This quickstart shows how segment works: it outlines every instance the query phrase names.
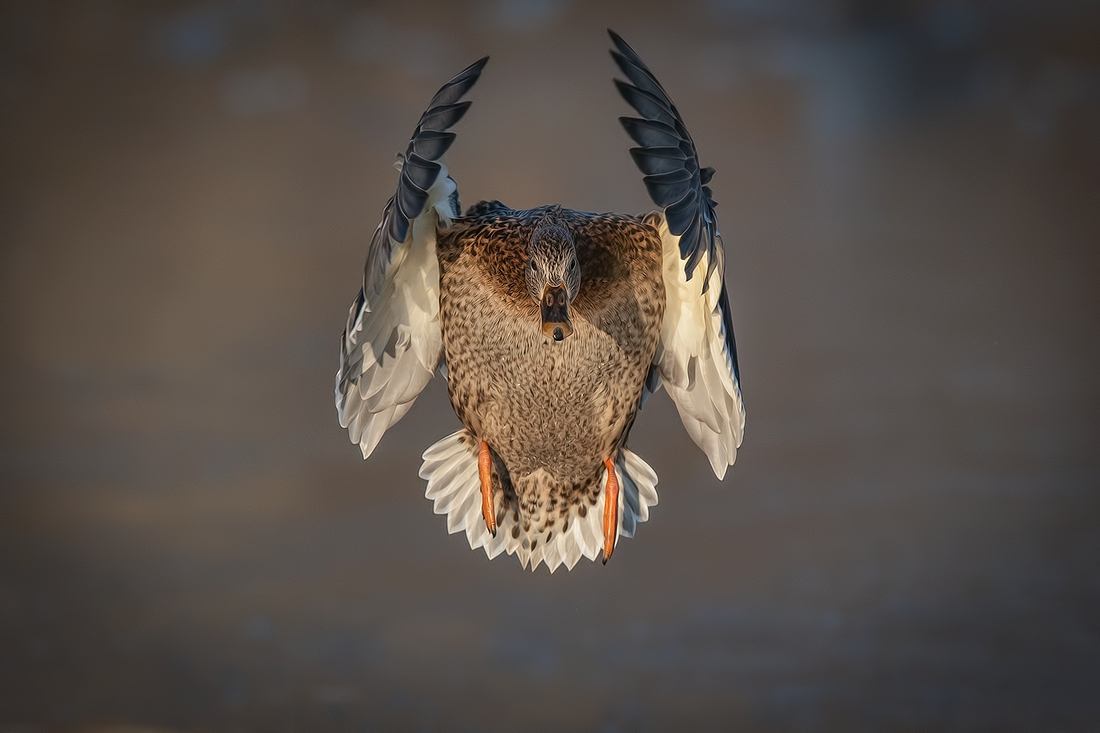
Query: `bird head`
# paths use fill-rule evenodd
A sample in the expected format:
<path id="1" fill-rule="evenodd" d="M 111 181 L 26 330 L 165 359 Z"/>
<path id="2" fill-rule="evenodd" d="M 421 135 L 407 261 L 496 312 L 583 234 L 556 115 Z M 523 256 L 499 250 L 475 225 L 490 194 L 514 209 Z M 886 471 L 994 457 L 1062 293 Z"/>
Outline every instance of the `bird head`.
<path id="1" fill-rule="evenodd" d="M 570 315 L 570 305 L 576 297 L 580 287 L 581 276 L 576 249 L 571 233 L 559 223 L 544 220 L 534 231 L 529 242 L 527 263 L 525 272 L 527 287 L 532 298 L 540 303 L 543 333 L 558 342 L 572 334 L 573 330 Z"/>

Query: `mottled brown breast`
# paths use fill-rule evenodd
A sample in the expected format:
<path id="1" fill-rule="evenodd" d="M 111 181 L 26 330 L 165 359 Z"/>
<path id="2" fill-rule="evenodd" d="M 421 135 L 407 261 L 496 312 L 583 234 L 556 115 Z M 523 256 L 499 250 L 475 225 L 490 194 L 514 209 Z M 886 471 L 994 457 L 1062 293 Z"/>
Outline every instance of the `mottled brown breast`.
<path id="1" fill-rule="evenodd" d="M 574 334 L 559 343 L 542 334 L 539 305 L 529 295 L 524 278 L 529 237 L 546 208 L 517 212 L 495 204 L 478 204 L 450 228 L 439 233 L 437 248 L 440 265 L 440 312 L 451 402 L 460 419 L 478 439 L 487 441 L 506 466 L 523 512 L 546 513 L 550 506 L 596 496 L 603 461 L 623 444 L 636 414 L 642 388 L 658 342 L 664 307 L 664 289 L 661 273 L 661 242 L 655 230 L 637 219 L 617 214 L 593 214 L 563 210 L 558 215 L 573 234 L 582 275 L 580 288 L 572 306 Z"/>

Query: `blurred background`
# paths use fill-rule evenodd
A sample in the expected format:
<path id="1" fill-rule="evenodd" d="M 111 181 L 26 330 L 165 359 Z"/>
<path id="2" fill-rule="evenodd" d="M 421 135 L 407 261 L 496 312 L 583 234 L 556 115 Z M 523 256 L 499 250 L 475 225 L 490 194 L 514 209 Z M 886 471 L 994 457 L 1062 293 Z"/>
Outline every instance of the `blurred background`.
<path id="1" fill-rule="evenodd" d="M 379 2 L 245 0 L 3 2 L 0 20 L 0 732 L 387 730 L 1097 731 L 1100 727 L 1100 9 L 1096 3 L 743 0 L 500 0 Z M 737 465 L 718 483 L 662 393 L 640 414 L 631 444 L 660 474 L 660 505 L 606 567 L 585 561 L 571 572 L 524 571 L 511 556 L 490 562 L 433 514 L 417 472 L 423 449 L 458 427 L 438 378 L 366 463 L 337 424 L 332 395 L 339 334 L 360 281 L 366 245 L 397 177 L 391 165 L 435 89 L 472 60 L 492 55 L 448 160 L 466 204 L 496 197 L 517 208 L 556 202 L 587 210 L 649 211 L 650 205 L 616 117 L 630 112 L 611 86 L 608 25 L 633 44 L 674 98 L 714 176 L 749 419 Z"/>

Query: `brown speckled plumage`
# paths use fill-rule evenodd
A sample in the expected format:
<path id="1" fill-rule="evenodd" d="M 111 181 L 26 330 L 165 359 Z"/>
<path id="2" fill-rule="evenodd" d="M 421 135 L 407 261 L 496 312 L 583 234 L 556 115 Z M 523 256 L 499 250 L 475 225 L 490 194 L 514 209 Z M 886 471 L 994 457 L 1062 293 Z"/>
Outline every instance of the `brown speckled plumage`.
<path id="1" fill-rule="evenodd" d="M 522 211 L 481 203 L 438 235 L 437 250 L 440 267 L 440 313 L 450 398 L 457 415 L 475 439 L 486 441 L 496 454 L 494 482 L 498 515 L 513 511 L 532 541 L 567 519 L 579 503 L 596 504 L 605 459 L 623 445 L 636 414 L 648 371 L 656 349 L 665 300 L 661 276 L 662 244 L 654 227 L 624 215 L 582 213 L 555 206 Z M 573 234 L 581 270 L 581 287 L 573 306 L 574 334 L 557 342 L 540 331 L 539 305 L 529 296 L 523 280 L 528 244 L 535 227 L 548 217 Z"/>

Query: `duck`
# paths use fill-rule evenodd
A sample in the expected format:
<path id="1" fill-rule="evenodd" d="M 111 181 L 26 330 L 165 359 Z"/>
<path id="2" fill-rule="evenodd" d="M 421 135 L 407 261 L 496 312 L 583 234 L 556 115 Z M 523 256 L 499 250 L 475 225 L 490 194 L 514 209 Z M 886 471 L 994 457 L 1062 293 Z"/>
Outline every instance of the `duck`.
<path id="1" fill-rule="evenodd" d="M 464 210 L 444 158 L 471 103 L 463 98 L 479 79 L 489 57 L 476 61 L 444 84 L 429 103 L 397 161 L 398 183 L 368 246 L 362 287 L 351 305 L 341 341 L 334 396 L 340 425 L 368 459 L 388 429 L 405 415 L 433 376 L 440 373 L 462 428 L 427 448 L 419 473 L 436 514 L 445 515 L 450 534 L 464 532 L 471 549 L 482 549 L 490 560 L 503 553 L 516 556 L 524 568 L 572 569 L 582 557 L 607 563 L 621 537 L 632 537 L 658 500 L 656 472 L 625 443 L 645 401 L 663 387 L 673 400 L 685 430 L 707 457 L 717 478 L 723 479 L 742 442 L 745 420 L 730 301 L 725 281 L 724 252 L 710 184 L 715 169 L 700 166 L 696 147 L 669 95 L 632 47 L 611 29 L 612 58 L 627 80 L 614 79 L 620 95 L 640 116 L 619 118 L 636 147 L 629 149 L 656 210 L 641 215 L 579 211 L 556 204 L 516 210 L 497 200 L 481 201 Z"/>

